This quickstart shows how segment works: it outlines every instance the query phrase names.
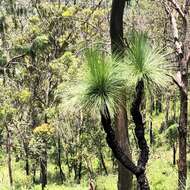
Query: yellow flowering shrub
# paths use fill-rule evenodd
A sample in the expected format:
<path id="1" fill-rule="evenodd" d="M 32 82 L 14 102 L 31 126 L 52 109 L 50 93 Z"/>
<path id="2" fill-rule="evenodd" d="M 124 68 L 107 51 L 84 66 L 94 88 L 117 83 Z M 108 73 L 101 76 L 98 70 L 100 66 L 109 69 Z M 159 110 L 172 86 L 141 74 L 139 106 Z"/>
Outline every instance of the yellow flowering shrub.
<path id="1" fill-rule="evenodd" d="M 38 126 L 33 130 L 34 134 L 41 135 L 49 135 L 50 136 L 51 134 L 52 136 L 55 130 L 53 127 L 46 123 L 45 123 L 43 124 L 42 124 Z"/>
<path id="2" fill-rule="evenodd" d="M 64 11 L 62 15 L 64 17 L 70 17 L 74 15 L 75 9 L 74 7 L 69 7 L 71 8 L 66 8 L 68 9 Z"/>

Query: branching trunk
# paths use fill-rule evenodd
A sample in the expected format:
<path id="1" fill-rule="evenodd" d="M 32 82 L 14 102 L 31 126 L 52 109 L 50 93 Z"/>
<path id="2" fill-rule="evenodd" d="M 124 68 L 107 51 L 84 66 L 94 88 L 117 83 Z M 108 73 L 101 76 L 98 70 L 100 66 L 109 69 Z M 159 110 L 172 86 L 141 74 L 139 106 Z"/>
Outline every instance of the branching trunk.
<path id="1" fill-rule="evenodd" d="M 101 119 L 102 125 L 107 136 L 106 137 L 107 142 L 117 160 L 127 169 L 131 171 L 137 178 L 140 188 L 140 190 L 149 190 L 149 186 L 144 172 L 145 171 L 145 167 L 147 160 L 142 160 L 141 158 L 144 158 L 144 155 L 147 155 L 142 152 L 139 160 L 138 163 L 139 163 L 138 166 L 135 165 L 123 151 L 121 147 L 119 145 L 116 139 L 115 133 L 111 125 L 111 120 L 110 116 L 109 111 L 106 105 L 104 107 L 104 112 L 101 111 L 100 113 L 101 115 Z"/>

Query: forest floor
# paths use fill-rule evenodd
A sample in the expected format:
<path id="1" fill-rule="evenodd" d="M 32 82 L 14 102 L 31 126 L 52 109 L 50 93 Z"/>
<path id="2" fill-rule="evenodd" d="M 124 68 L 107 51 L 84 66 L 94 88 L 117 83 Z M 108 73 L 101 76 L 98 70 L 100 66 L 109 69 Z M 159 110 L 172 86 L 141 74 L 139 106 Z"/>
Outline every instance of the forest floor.
<path id="1" fill-rule="evenodd" d="M 152 190 L 177 190 L 177 166 L 172 166 L 172 154 L 171 150 L 167 150 L 165 146 L 158 148 L 155 152 L 151 151 L 149 164 L 148 165 L 147 173 L 150 184 Z M 39 184 L 32 186 L 32 177 L 30 176 L 26 177 L 23 168 L 24 167 L 22 162 L 15 162 L 15 158 L 13 161 L 13 170 L 14 186 L 14 190 L 41 190 L 41 186 Z M 88 181 L 84 175 L 80 185 L 77 185 L 72 182 L 72 180 L 62 185 L 56 183 L 56 166 L 52 164 L 49 164 L 48 171 L 48 183 L 47 190 L 88 190 Z M 97 176 L 96 181 L 97 190 L 117 190 L 117 175 L 110 173 L 109 176 Z M 6 165 L 6 159 L 0 163 L 0 190 L 9 190 L 8 172 Z M 187 182 L 188 188 L 186 189 L 190 189 L 190 181 Z M 39 178 L 39 173 L 37 173 L 37 178 Z M 190 173 L 188 173 L 189 178 L 190 177 Z"/>

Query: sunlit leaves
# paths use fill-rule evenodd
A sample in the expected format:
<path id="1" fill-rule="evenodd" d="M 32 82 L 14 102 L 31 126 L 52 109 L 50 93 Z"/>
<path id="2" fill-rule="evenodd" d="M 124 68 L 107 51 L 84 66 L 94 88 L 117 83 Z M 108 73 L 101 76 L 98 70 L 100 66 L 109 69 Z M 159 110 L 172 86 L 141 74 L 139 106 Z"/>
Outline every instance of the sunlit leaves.
<path id="1" fill-rule="evenodd" d="M 45 135 L 46 136 L 47 135 L 48 136 L 53 134 L 55 130 L 53 127 L 46 123 L 44 123 L 38 126 L 33 130 L 34 134 L 39 135 Z"/>
<path id="2" fill-rule="evenodd" d="M 136 84 L 139 80 L 143 80 L 146 86 L 149 90 L 161 89 L 166 88 L 169 83 L 171 82 L 171 78 L 169 75 L 169 71 L 167 67 L 166 55 L 161 52 L 163 51 L 159 48 L 151 46 L 150 42 L 149 42 L 147 34 L 142 32 L 135 32 L 131 33 L 131 38 L 129 41 L 129 47 L 127 50 L 126 56 L 124 60 L 125 62 L 125 66 L 124 70 L 125 70 L 129 86 L 130 85 Z"/>
<path id="3" fill-rule="evenodd" d="M 47 35 L 39 35 L 41 36 L 37 36 L 34 40 L 32 46 L 32 50 L 36 52 L 39 51 L 44 51 L 47 47 L 49 42 L 48 37 Z"/>

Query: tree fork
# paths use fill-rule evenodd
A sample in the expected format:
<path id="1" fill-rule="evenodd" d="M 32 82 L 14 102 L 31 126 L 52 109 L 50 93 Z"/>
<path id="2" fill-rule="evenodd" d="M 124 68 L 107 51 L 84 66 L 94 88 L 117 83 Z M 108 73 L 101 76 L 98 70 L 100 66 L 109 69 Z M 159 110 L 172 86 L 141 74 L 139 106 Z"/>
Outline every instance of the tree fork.
<path id="1" fill-rule="evenodd" d="M 127 169 L 133 173 L 136 177 L 139 185 L 140 190 L 148 190 L 150 189 L 148 183 L 145 173 L 145 167 L 143 167 L 143 164 L 138 164 L 138 166 L 135 165 L 123 151 L 119 145 L 116 139 L 115 132 L 112 127 L 111 124 L 111 120 L 109 111 L 107 107 L 107 105 L 104 106 L 104 111 L 102 111 L 100 112 L 102 125 L 107 136 L 106 137 L 107 142 L 117 160 Z M 144 155 L 143 153 L 140 155 Z M 141 160 L 140 158 L 139 160 Z M 139 161 L 138 163 L 140 163 Z"/>

